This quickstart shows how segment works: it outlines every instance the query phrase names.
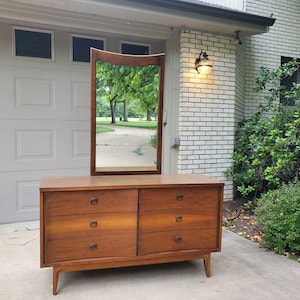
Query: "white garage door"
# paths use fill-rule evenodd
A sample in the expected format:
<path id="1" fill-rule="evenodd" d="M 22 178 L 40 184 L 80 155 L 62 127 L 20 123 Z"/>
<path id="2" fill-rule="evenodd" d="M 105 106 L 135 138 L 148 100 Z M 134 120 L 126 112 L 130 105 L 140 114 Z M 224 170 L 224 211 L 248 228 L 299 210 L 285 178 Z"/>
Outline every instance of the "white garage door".
<path id="1" fill-rule="evenodd" d="M 0 24 L 0 138 L 0 223 L 39 219 L 39 184 L 42 176 L 61 175 L 89 175 L 89 155 L 90 147 L 89 124 L 89 63 L 72 63 L 70 57 L 70 34 L 66 32 L 52 32 L 52 43 L 53 59 L 24 58 L 14 56 L 14 28 L 7 24 Z"/>
<path id="2" fill-rule="evenodd" d="M 89 175 L 90 151 L 90 73 L 89 58 L 82 55 L 81 51 L 91 45 L 98 48 L 102 47 L 114 52 L 120 51 L 123 40 L 129 45 L 151 45 L 151 53 L 160 53 L 163 49 L 163 44 L 161 40 L 157 40 L 124 36 L 108 35 L 104 38 L 78 35 L 69 32 L 44 30 L 36 28 L 14 27 L 8 24 L 0 24 L 0 183 L 0 223 L 5 223 L 39 219 L 39 184 L 42 176 Z M 72 45 L 73 41 L 78 47 L 78 52 L 73 52 Z M 27 45 L 28 39 L 32 42 Z"/>

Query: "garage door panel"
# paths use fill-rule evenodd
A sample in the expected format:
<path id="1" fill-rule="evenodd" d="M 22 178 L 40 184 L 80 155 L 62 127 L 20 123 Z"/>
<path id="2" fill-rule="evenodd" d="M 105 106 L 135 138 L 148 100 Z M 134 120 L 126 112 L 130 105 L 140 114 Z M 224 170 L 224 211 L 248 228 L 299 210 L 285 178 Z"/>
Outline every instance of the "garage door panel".
<path id="1" fill-rule="evenodd" d="M 59 121 L 54 123 L 50 121 L 41 122 L 37 120 L 8 121 L 0 120 L 0 134 L 6 142 L 1 145 L 0 150 L 1 157 L 6 158 L 1 161 L 0 172 L 12 171 L 33 170 L 60 168 L 73 168 L 84 167 L 89 168 L 90 137 L 89 128 L 89 122 L 75 122 Z"/>
<path id="2" fill-rule="evenodd" d="M 85 168 L 77 168 L 79 169 L 59 170 L 29 171 L 0 173 L 0 181 L 1 185 L 0 194 L 0 223 L 7 223 L 19 221 L 27 221 L 39 219 L 39 187 L 42 176 L 84 176 L 88 175 L 88 170 Z"/>
<path id="3" fill-rule="evenodd" d="M 0 73 L 1 91 L 2 95 L 0 105 L 0 119 L 12 119 L 69 120 L 88 120 L 90 112 L 90 84 L 89 65 L 80 68 L 80 72 L 58 72 L 53 69 L 28 68 L 22 67 L 1 66 Z"/>

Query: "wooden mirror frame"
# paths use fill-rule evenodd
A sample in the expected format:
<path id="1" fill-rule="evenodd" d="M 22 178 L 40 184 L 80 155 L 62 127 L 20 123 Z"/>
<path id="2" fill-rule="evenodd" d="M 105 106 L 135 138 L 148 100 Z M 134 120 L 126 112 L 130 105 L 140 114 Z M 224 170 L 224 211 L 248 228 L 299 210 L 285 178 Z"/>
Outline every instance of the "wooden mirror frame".
<path id="1" fill-rule="evenodd" d="M 165 54 L 143 55 L 133 55 L 114 53 L 102 50 L 91 48 L 90 53 L 90 71 L 91 97 L 90 95 L 91 103 L 91 143 L 90 147 L 91 151 L 90 160 L 90 172 L 91 176 L 104 175 L 114 175 L 147 174 L 161 174 L 162 140 L 163 95 L 164 93 L 164 70 Z M 157 136 L 156 159 L 156 169 L 144 169 L 139 167 L 133 168 L 126 167 L 115 170 L 97 170 L 96 163 L 96 85 L 97 87 L 96 78 L 96 63 L 99 61 L 107 62 L 115 65 L 132 66 L 138 66 L 143 67 L 149 65 L 155 65 L 159 66 L 159 88 L 158 93 Z"/>

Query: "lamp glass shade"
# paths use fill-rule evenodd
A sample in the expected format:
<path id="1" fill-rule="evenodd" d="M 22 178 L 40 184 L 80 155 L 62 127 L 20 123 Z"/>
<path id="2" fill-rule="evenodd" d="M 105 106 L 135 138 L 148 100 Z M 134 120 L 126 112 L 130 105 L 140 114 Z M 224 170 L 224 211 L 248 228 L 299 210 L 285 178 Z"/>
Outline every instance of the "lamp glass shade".
<path id="1" fill-rule="evenodd" d="M 198 72 L 198 73 L 203 74 L 209 74 L 211 72 L 212 66 L 212 61 L 208 59 L 202 59 L 196 66 L 196 68 Z"/>

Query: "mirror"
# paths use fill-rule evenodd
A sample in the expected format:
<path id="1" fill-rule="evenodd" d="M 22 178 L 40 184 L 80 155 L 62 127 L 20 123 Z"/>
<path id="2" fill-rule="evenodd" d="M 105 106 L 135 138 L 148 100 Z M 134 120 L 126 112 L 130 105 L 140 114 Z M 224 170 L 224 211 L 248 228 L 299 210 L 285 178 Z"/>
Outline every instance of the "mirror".
<path id="1" fill-rule="evenodd" d="M 115 53 L 91 48 L 90 52 L 91 74 L 91 175 L 136 174 L 161 174 L 162 128 L 163 88 L 165 54 L 147 55 L 132 55 Z"/>

